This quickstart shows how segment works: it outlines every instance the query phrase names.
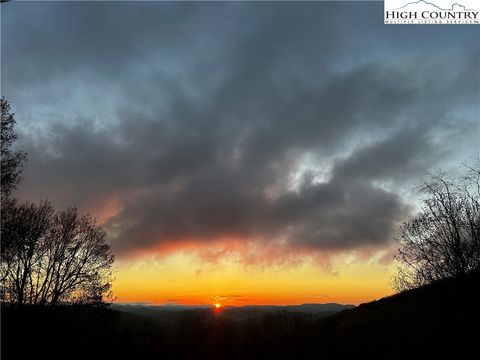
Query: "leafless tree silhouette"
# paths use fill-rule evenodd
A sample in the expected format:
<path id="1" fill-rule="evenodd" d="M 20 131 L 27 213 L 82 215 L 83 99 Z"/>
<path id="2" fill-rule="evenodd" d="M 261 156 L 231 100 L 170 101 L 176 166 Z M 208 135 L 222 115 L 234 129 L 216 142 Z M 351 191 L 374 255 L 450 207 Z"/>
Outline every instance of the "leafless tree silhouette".
<path id="1" fill-rule="evenodd" d="M 102 302 L 106 296 L 110 296 L 114 257 L 106 240 L 106 234 L 90 216 L 80 216 L 76 208 L 72 208 L 57 212 L 49 202 L 43 202 L 38 205 L 29 203 L 18 204 L 13 200 L 4 206 L 2 217 L 2 296 L 4 301 L 20 304 L 58 304 L 62 302 L 98 304 Z"/>
<path id="2" fill-rule="evenodd" d="M 9 196 L 21 180 L 22 164 L 26 157 L 25 153 L 20 151 L 14 152 L 11 148 L 17 137 L 17 135 L 14 131 L 14 127 L 16 122 L 9 103 L 3 98 L 0 99 L 1 115 L 1 194 L 1 198 L 3 199 Z"/>
<path id="3" fill-rule="evenodd" d="M 106 234 L 90 215 L 79 215 L 75 207 L 61 211 L 55 210 L 50 202 L 44 201 L 39 204 L 21 203 L 10 195 L 21 180 L 22 164 L 27 154 L 15 151 L 10 150 L 17 136 L 14 130 L 15 120 L 8 101 L 2 98 L 1 103 L 1 229 L 0 295 L 3 301 L 19 304 L 58 304 L 62 302 L 95 304 L 103 303 L 104 299 L 111 296 L 111 283 L 113 279 L 113 268 L 114 256 L 106 240 Z"/>
<path id="4" fill-rule="evenodd" d="M 400 262 L 393 280 L 393 286 L 397 291 L 401 291 L 427 284 L 439 279 L 460 277 L 468 273 L 480 270 L 480 165 L 478 161 L 474 166 L 465 165 L 466 172 L 463 176 L 455 181 L 444 173 L 433 175 L 420 187 L 420 192 L 425 196 L 421 210 L 418 215 L 401 226 L 401 236 L 396 239 L 399 245 L 399 252 L 396 259 Z"/>

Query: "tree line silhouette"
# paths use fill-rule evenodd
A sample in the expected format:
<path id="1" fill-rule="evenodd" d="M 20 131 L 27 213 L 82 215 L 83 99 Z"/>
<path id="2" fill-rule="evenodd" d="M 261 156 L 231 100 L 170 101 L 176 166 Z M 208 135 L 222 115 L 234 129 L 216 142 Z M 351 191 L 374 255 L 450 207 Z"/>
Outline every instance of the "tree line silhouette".
<path id="1" fill-rule="evenodd" d="M 106 239 L 106 233 L 90 215 L 81 215 L 75 207 L 58 210 L 48 201 L 38 203 L 22 202 L 11 196 L 21 179 L 21 174 L 27 153 L 12 150 L 12 146 L 17 138 L 14 128 L 15 120 L 8 101 L 2 98 L 1 103 L 1 261 L 1 283 L 0 294 L 2 302 L 20 305 L 57 305 L 63 303 L 102 304 L 112 296 L 111 290 L 114 256 Z"/>
<path id="2" fill-rule="evenodd" d="M 473 165 L 463 164 L 464 173 L 456 179 L 449 176 L 444 172 L 432 175 L 419 187 L 419 192 L 423 196 L 421 209 L 417 215 L 403 224 L 400 228 L 400 236 L 396 239 L 399 246 L 399 251 L 396 257 L 399 263 L 393 282 L 394 287 L 398 292 L 429 284 L 442 279 L 463 277 L 467 274 L 480 271 L 480 160 Z"/>

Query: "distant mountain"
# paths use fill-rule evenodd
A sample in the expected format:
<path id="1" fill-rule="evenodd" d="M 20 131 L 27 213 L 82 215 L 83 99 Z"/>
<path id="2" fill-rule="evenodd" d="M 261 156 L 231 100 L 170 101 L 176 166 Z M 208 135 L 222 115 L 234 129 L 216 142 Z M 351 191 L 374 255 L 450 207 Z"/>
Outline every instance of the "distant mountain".
<path id="1" fill-rule="evenodd" d="M 180 305 L 174 304 L 154 305 L 143 303 L 113 303 L 110 307 L 117 309 L 126 309 L 143 308 L 155 310 L 176 311 L 180 311 L 198 309 L 206 309 L 212 307 L 209 305 Z"/>
<path id="2" fill-rule="evenodd" d="M 313 319 L 318 319 L 332 315 L 343 310 L 354 308 L 354 305 L 347 305 L 335 303 L 330 303 L 322 304 L 313 303 L 309 304 L 280 306 L 274 305 L 257 305 L 235 306 L 228 306 L 222 307 L 219 313 L 223 318 L 227 318 L 233 320 L 245 320 L 249 318 L 280 312 L 302 313 L 311 315 Z M 204 306 L 162 305 L 114 304 L 111 307 L 116 310 L 163 321 L 167 323 L 172 323 L 178 320 L 184 312 L 193 311 L 211 311 L 211 306 Z"/>
<path id="3" fill-rule="evenodd" d="M 293 306 L 261 306 L 227 307 L 218 312 L 206 307 L 192 307 L 129 305 L 114 305 L 112 310 L 87 306 L 25 307 L 2 305 L 1 360 L 34 358 L 63 359 L 209 359 L 359 359 L 402 359 L 411 358 L 434 359 L 443 358 L 462 359 L 478 357 L 480 306 L 478 295 L 480 284 L 480 272 L 457 279 L 451 279 L 354 307 L 337 304 L 308 304 Z"/>
<path id="4" fill-rule="evenodd" d="M 349 304 L 327 303 L 323 304 L 312 303 L 308 304 L 296 305 L 285 306 L 286 310 L 293 311 L 311 313 L 328 311 L 337 312 L 348 309 L 354 308 L 356 306 Z"/>
<path id="5" fill-rule="evenodd" d="M 306 303 L 308 304 L 294 305 L 255 305 L 233 306 L 226 306 L 222 308 L 222 311 L 231 309 L 244 310 L 258 310 L 263 312 L 288 311 L 311 313 L 327 311 L 341 311 L 347 309 L 354 308 L 354 305 L 333 303 Z M 130 312 L 134 312 L 142 310 L 154 312 L 157 311 L 185 311 L 199 309 L 209 309 L 212 307 L 208 305 L 194 305 L 190 306 L 186 305 L 158 305 L 136 304 L 112 304 L 111 308 L 121 311 Z"/>

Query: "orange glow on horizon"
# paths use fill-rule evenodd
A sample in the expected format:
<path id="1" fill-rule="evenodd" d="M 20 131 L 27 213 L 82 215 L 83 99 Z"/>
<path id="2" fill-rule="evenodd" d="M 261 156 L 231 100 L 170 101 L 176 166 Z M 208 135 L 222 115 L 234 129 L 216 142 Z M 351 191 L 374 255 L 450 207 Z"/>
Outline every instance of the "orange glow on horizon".
<path id="1" fill-rule="evenodd" d="M 220 303 L 215 303 L 214 305 L 216 309 L 220 309 L 221 305 Z"/>
<path id="2" fill-rule="evenodd" d="M 112 288 L 118 303 L 142 303 L 156 305 L 167 304 L 190 305 L 209 305 L 215 307 L 252 305 L 295 305 L 307 303 L 329 303 L 358 304 L 380 298 L 391 294 L 390 281 L 394 266 L 382 264 L 372 259 L 352 258 L 334 262 L 329 266 L 336 271 L 327 271 L 321 264 L 310 262 L 251 266 L 240 262 L 234 257 L 226 257 L 219 261 L 208 261 L 194 253 L 183 251 L 164 256 L 151 255 L 127 261 L 117 261 L 117 276 Z"/>

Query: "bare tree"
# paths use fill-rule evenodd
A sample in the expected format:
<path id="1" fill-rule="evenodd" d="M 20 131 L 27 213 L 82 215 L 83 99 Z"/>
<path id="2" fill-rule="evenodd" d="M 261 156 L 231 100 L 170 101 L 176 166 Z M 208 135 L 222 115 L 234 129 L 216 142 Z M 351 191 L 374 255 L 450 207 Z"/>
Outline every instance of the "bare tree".
<path id="1" fill-rule="evenodd" d="M 1 198 L 3 199 L 9 196 L 21 180 L 22 164 L 26 157 L 25 153 L 20 151 L 15 152 L 10 149 L 17 138 L 17 134 L 14 132 L 15 120 L 14 115 L 11 111 L 10 105 L 6 99 L 2 98 L 0 99 L 1 115 L 1 172 Z"/>
<path id="2" fill-rule="evenodd" d="M 425 196 L 421 210 L 418 215 L 401 226 L 401 236 L 396 239 L 399 245 L 399 252 L 396 258 L 399 262 L 393 285 L 396 290 L 400 291 L 424 285 L 440 279 L 459 277 L 471 272 L 480 270 L 480 167 L 478 163 L 474 166 L 465 166 L 466 170 L 465 175 L 455 181 L 443 173 L 433 176 L 421 186 L 420 191 Z"/>
<path id="3" fill-rule="evenodd" d="M 1 231 L 2 239 L 2 297 L 4 301 L 20 304 L 50 304 L 55 305 L 64 302 L 98 304 L 103 302 L 105 298 L 111 296 L 111 284 L 113 277 L 113 267 L 114 257 L 106 240 L 106 234 L 89 215 L 80 216 L 76 208 L 72 208 L 57 212 L 49 202 L 43 202 L 38 205 L 28 203 L 18 204 L 12 199 L 4 208 Z"/>
<path id="4" fill-rule="evenodd" d="M 35 269 L 37 263 L 37 259 L 41 244 L 49 226 L 50 219 L 53 213 L 53 209 L 49 203 L 42 203 L 38 206 L 26 203 L 19 206 L 15 200 L 4 200 L 2 205 L 1 228 L 1 250 L 2 287 L 4 292 L 8 293 L 9 301 L 21 304 L 28 300 L 25 295 L 27 292 L 32 273 Z"/>
<path id="5" fill-rule="evenodd" d="M 106 240 L 106 234 L 89 215 L 80 216 L 76 208 L 58 211 L 47 201 L 38 204 L 28 203 L 19 204 L 17 200 L 9 196 L 21 179 L 22 164 L 26 157 L 25 153 L 12 151 L 11 148 L 18 135 L 14 132 L 15 119 L 8 102 L 2 97 L 1 104 L 1 230 L 0 292 L 2 300 L 19 304 L 57 304 L 63 302 L 90 303 L 101 303 L 106 297 L 111 296 L 111 284 L 113 277 L 113 265 L 114 257 Z"/>

